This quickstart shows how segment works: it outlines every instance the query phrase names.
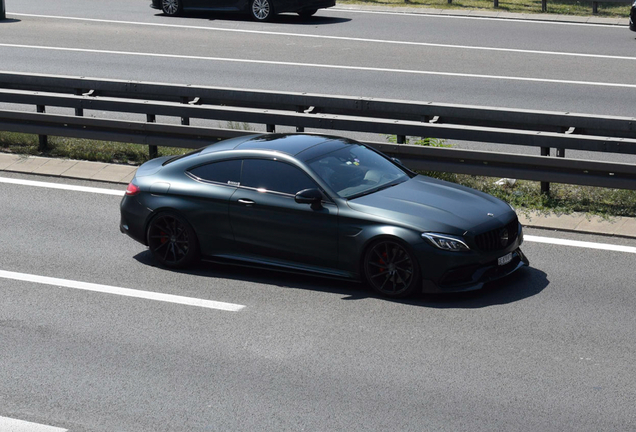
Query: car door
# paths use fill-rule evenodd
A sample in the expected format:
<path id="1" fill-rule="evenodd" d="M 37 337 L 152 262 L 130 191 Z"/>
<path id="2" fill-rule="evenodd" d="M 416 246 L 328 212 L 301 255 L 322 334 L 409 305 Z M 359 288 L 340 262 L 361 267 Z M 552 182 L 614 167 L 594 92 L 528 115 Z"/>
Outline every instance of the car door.
<path id="1" fill-rule="evenodd" d="M 320 207 L 304 204 L 300 204 L 295 201 L 295 194 L 301 190 L 319 187 L 312 178 L 299 168 L 286 162 L 266 159 L 245 159 L 243 163 L 240 186 L 230 198 L 230 219 L 235 240 L 239 249 L 246 255 L 274 260 L 280 263 L 295 263 L 307 267 L 337 268 L 338 262 L 337 223 L 338 207 L 333 203 L 325 200 Z"/>
<path id="2" fill-rule="evenodd" d="M 200 248 L 203 255 L 211 255 L 232 252 L 234 244 L 229 218 L 229 201 L 239 184 L 242 160 L 240 159 L 213 162 L 193 167 L 187 170 L 187 175 L 197 182 L 189 195 L 189 220 L 199 237 Z"/>

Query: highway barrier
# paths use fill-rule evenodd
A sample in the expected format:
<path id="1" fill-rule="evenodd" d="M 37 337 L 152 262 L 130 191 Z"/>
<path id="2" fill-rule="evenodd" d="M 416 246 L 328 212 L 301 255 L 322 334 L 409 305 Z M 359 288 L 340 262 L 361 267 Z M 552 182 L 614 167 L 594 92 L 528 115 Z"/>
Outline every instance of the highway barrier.
<path id="1" fill-rule="evenodd" d="M 566 150 L 578 150 L 636 155 L 636 118 L 525 110 L 368 98 L 154 83 L 4 72 L 0 72 L 0 101 L 17 109 L 0 109 L 0 130 L 41 135 L 40 144 L 44 149 L 47 135 L 147 144 L 152 157 L 158 146 L 197 148 L 222 139 L 254 133 L 250 131 L 210 126 L 210 121 L 262 124 L 269 133 L 279 127 L 291 127 L 300 132 L 308 128 L 325 132 L 339 131 L 372 133 L 397 136 L 397 144 L 367 142 L 372 146 L 390 155 L 400 158 L 404 164 L 414 169 L 514 178 L 541 181 L 545 191 L 554 182 L 636 190 L 636 165 L 565 158 Z M 536 147 L 540 156 L 421 146 L 404 144 L 408 136 L 437 138 Z M 73 109 L 74 115 L 46 112 L 47 107 Z M 107 112 L 139 118 L 135 120 L 104 118 Z M 158 123 L 157 116 L 175 117 L 180 124 Z M 36 112 L 23 111 L 25 106 L 36 106 Z M 556 150 L 556 158 L 549 157 L 552 148 Z M 189 125 L 194 118 L 200 125 Z M 91 116 L 83 116 L 89 109 Z"/>

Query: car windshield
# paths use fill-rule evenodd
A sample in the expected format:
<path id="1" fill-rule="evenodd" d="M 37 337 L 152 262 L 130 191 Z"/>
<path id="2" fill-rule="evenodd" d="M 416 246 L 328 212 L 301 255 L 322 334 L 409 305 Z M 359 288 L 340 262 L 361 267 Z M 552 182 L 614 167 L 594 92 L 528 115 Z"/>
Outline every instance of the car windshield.
<path id="1" fill-rule="evenodd" d="M 351 199 L 377 191 L 408 180 L 409 176 L 401 169 L 381 155 L 362 145 L 351 145 L 308 161 L 309 166 L 318 175 L 342 198 Z"/>

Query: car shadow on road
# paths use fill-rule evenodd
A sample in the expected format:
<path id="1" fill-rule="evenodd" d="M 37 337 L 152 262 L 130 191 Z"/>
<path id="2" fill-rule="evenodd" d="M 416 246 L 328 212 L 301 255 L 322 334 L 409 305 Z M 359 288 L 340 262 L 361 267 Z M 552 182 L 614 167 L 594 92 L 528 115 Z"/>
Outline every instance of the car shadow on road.
<path id="1" fill-rule="evenodd" d="M 486 285 L 481 290 L 461 293 L 433 294 L 422 294 L 406 299 L 391 299 L 377 295 L 364 284 L 349 280 L 331 279 L 320 276 L 285 272 L 275 270 L 205 262 L 201 262 L 186 270 L 170 270 L 174 272 L 204 277 L 216 278 L 269 285 L 285 288 L 301 289 L 342 295 L 346 301 L 374 298 L 384 301 L 427 308 L 446 309 L 474 309 L 517 302 L 538 294 L 550 284 L 546 274 L 538 269 L 525 267 L 510 276 Z M 152 256 L 149 249 L 134 256 L 137 261 L 144 265 L 161 268 Z"/>
<path id="2" fill-rule="evenodd" d="M 0 24 L 17 23 L 22 21 L 19 19 L 13 19 L 7 18 L 3 20 L 1 18 L 0 20 Z"/>
<path id="3" fill-rule="evenodd" d="M 296 14 L 282 14 L 274 16 L 272 20 L 265 24 L 283 24 L 306 25 L 319 25 L 338 24 L 348 22 L 352 20 L 351 18 L 332 17 L 319 15 L 319 11 L 317 15 L 306 18 L 301 17 Z M 247 14 L 237 13 L 202 12 L 191 12 L 186 15 L 179 16 L 180 18 L 193 19 L 205 19 L 213 21 L 243 22 L 241 21 L 253 22 Z M 156 13 L 155 17 L 162 17 L 168 19 L 173 19 L 161 13 Z"/>

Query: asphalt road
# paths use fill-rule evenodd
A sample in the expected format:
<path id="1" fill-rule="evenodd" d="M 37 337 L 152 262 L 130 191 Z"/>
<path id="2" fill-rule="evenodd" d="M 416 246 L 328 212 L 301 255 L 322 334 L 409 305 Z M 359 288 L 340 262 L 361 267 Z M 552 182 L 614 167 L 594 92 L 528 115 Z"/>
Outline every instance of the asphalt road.
<path id="1" fill-rule="evenodd" d="M 529 430 L 624 431 L 636 429 L 636 377 L 634 337 L 636 300 L 632 253 L 526 242 L 523 247 L 533 266 L 481 292 L 447 296 L 426 296 L 407 301 L 391 301 L 373 296 L 360 285 L 331 280 L 203 264 L 189 272 L 175 272 L 156 267 L 147 249 L 118 232 L 118 196 L 5 184 L 0 184 L 0 323 L 0 416 L 59 427 L 73 432 L 100 431 L 343 430 L 387 431 Z M 61 283 L 45 284 L 5 278 L 9 272 L 243 305 L 243 310 L 232 312 L 70 288 Z M 525 234 L 636 246 L 633 240 L 529 230 Z M 114 188 L 118 186 L 5 173 L 1 176 Z"/>
<path id="2" fill-rule="evenodd" d="M 376 298 L 357 284 L 204 264 L 186 273 L 157 268 L 145 249 L 118 232 L 118 196 L 0 184 L 0 378 L 0 431 L 8 417 L 72 431 L 351 430 L 560 430 L 635 430 L 636 424 L 635 316 L 633 253 L 528 242 L 523 247 L 533 266 L 481 292 L 397 302 Z M 169 19 L 148 8 L 148 0 L 62 0 L 50 2 L 8 0 L 6 21 L 0 22 L 0 70 L 338 94 L 633 116 L 636 79 L 633 74 L 634 36 L 627 28 L 381 14 L 328 10 L 305 22 L 290 14 L 268 24 L 253 23 L 239 16 L 207 15 Z M 234 312 L 87 290 L 86 283 L 136 290 L 149 296 L 168 294 L 245 306 Z M 526 230 L 526 234 L 634 246 L 630 240 Z M 7 279 L 8 272 L 23 274 L 23 280 Z M 61 279 L 47 285 L 41 277 Z M 4 177 L 41 179 L 3 173 Z"/>
<path id="3" fill-rule="evenodd" d="M 318 93 L 574 112 L 633 117 L 636 92 L 634 36 L 626 27 L 457 17 L 359 12 L 334 8 L 322 11 L 305 21 L 293 14 L 281 15 L 273 23 L 255 23 L 240 15 L 200 14 L 172 19 L 149 7 L 149 0 L 62 0 L 52 3 L 33 0 L 7 3 L 7 20 L 0 23 L 0 70 L 230 87 Z M 494 144 L 451 142 L 456 147 L 515 153 L 538 154 L 538 149 Z M 631 156 L 573 151 L 567 157 L 625 162 L 636 160 Z M 377 141 L 385 137 L 372 134 L 339 133 L 359 139 Z M 117 115 L 86 111 L 86 115 L 121 118 Z M 160 117 L 159 121 L 175 122 L 179 120 Z M 32 111 L 35 107 L 14 107 Z M 71 112 L 59 109 L 48 112 Z"/>
<path id="4" fill-rule="evenodd" d="M 273 23 L 255 23 L 240 15 L 205 14 L 180 18 L 169 18 L 148 7 L 148 0 L 114 0 L 107 2 L 91 0 L 62 0 L 54 3 L 31 0 L 7 3 L 8 20 L 0 24 L 0 55 L 3 70 L 247 88 L 255 88 L 497 106 L 632 116 L 636 90 L 634 36 L 626 27 L 425 16 L 378 14 L 333 9 L 323 10 L 308 21 L 294 15 L 282 15 Z"/>

